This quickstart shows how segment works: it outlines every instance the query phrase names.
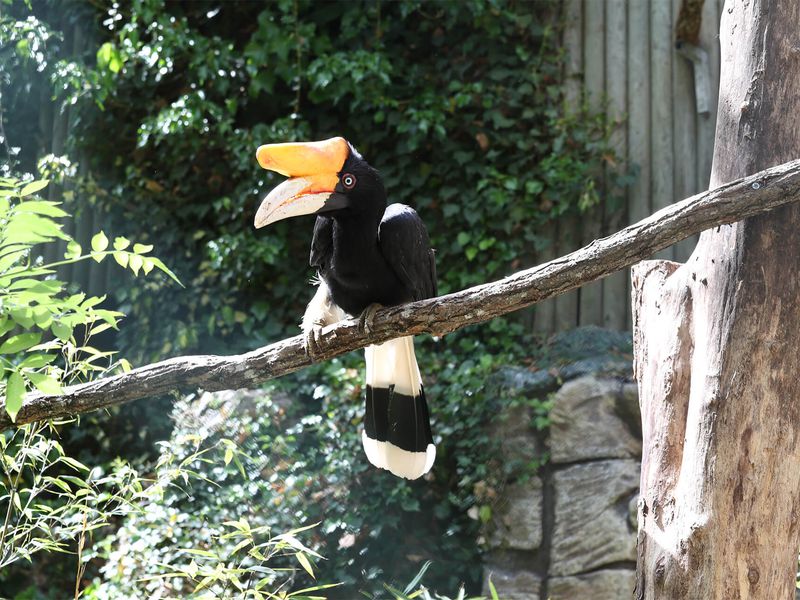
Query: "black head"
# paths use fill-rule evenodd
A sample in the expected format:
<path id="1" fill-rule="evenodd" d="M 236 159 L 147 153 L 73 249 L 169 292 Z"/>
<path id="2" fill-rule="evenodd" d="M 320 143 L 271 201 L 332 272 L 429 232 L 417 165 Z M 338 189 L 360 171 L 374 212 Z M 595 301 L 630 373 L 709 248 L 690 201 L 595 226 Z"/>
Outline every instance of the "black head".
<path id="1" fill-rule="evenodd" d="M 381 216 L 386 206 L 386 194 L 382 179 L 378 171 L 370 165 L 352 145 L 348 143 L 350 152 L 338 174 L 339 180 L 335 189 L 336 193 L 346 196 L 348 205 L 334 212 L 330 216 L 335 216 L 341 212 L 343 217 L 348 214 L 375 213 Z"/>

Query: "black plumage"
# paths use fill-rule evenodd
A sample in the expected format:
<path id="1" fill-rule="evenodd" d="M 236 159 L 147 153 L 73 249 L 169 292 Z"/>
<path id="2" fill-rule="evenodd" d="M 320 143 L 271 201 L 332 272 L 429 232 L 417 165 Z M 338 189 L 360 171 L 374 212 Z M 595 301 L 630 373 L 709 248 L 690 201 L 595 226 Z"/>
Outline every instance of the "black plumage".
<path id="1" fill-rule="evenodd" d="M 370 166 L 356 152 L 351 152 L 340 173 L 340 177 L 348 173 L 356 178 L 355 188 L 347 190 L 339 183 L 335 191 L 348 197 L 348 207 L 318 216 L 315 224 L 309 261 L 326 283 L 334 303 L 350 315 L 359 315 L 372 304 L 390 306 L 435 296 L 437 291 L 434 255 L 426 228 L 416 211 L 407 205 L 399 204 L 386 205 L 386 194 L 378 172 Z"/>

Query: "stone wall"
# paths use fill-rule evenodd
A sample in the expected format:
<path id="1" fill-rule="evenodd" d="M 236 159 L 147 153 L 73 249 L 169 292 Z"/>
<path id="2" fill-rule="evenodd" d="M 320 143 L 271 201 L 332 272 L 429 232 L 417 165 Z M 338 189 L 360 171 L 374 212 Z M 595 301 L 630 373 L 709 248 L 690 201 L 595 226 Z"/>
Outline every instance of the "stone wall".
<path id="1" fill-rule="evenodd" d="M 591 329 L 568 333 L 556 341 L 561 354 L 572 355 L 570 362 L 534 372 L 523 369 L 507 369 L 497 377 L 502 396 L 552 399 L 550 431 L 543 435 L 530 426 L 532 415 L 524 402 L 506 410 L 494 432 L 501 437 L 507 461 L 549 452 L 549 462 L 535 475 L 521 474 L 506 485 L 494 510 L 487 537 L 491 548 L 485 562 L 485 581 L 491 576 L 502 600 L 574 600 L 578 599 L 613 600 L 632 597 L 635 576 L 636 506 L 640 472 L 641 434 L 637 389 L 632 380 L 630 356 L 625 352 L 627 336 Z M 578 347 L 577 356 L 569 348 Z"/>

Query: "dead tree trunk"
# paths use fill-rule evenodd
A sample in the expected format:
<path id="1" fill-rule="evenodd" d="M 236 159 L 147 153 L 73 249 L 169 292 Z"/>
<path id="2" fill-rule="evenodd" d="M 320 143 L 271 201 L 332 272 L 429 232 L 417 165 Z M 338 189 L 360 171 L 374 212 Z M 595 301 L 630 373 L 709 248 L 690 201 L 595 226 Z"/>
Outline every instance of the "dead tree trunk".
<path id="1" fill-rule="evenodd" d="M 685 266 L 657 260 L 639 264 L 633 271 L 635 368 L 640 390 L 644 439 L 638 543 L 637 599 L 792 599 L 800 535 L 800 281 L 800 208 L 790 206 L 703 233 L 696 250 Z M 775 0 L 727 1 L 721 24 L 722 66 L 719 107 L 711 187 L 800 155 L 800 3 Z"/>

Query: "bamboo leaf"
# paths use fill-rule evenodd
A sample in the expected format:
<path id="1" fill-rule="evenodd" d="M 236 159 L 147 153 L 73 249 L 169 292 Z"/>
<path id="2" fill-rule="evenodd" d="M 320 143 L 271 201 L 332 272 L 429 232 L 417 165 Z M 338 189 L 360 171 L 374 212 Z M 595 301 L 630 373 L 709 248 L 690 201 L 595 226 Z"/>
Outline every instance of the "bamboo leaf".
<path id="1" fill-rule="evenodd" d="M 305 571 L 313 578 L 315 578 L 312 566 L 307 556 L 302 552 L 297 552 L 295 555 L 296 558 Z"/>

